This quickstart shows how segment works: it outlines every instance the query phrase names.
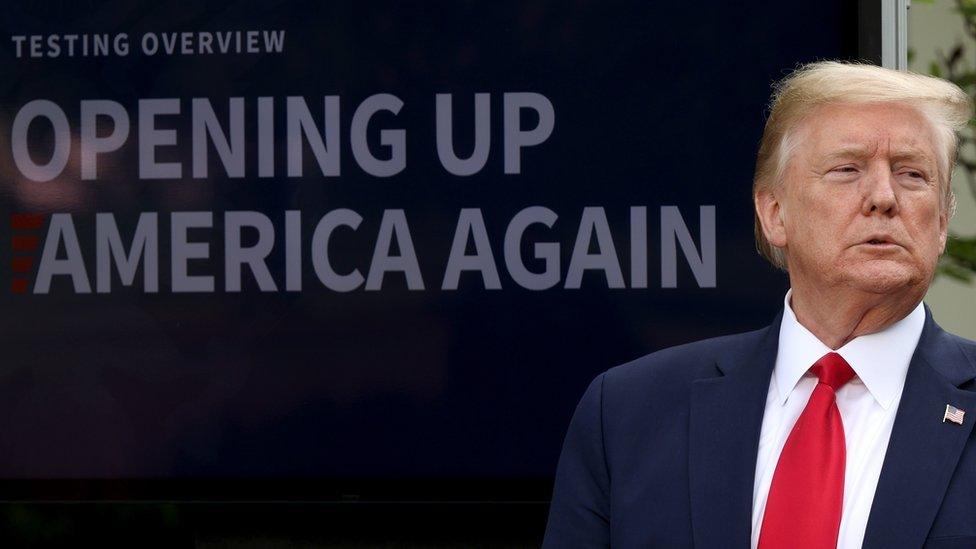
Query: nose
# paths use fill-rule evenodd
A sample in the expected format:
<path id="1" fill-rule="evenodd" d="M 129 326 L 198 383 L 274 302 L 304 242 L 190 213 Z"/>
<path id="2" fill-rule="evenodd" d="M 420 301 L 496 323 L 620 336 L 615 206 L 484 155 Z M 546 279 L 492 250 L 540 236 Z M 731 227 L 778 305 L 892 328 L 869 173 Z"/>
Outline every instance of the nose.
<path id="1" fill-rule="evenodd" d="M 862 213 L 866 215 L 879 214 L 887 216 L 898 214 L 898 203 L 896 193 L 896 185 L 895 176 L 888 165 L 876 165 L 869 171 L 868 176 L 862 179 Z"/>

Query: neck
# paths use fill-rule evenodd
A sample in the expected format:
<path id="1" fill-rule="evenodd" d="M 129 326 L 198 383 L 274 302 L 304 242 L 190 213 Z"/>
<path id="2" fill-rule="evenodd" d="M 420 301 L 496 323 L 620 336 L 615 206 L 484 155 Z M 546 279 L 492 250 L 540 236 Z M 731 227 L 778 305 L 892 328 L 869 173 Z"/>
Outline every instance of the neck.
<path id="1" fill-rule="evenodd" d="M 790 304 L 799 323 L 805 327 L 830 349 L 835 350 L 857 337 L 881 331 L 907 316 L 917 305 L 924 295 L 924 287 L 920 293 L 917 288 L 909 288 L 894 294 L 878 294 L 850 289 L 843 290 L 810 288 L 801 285 L 792 287 Z"/>

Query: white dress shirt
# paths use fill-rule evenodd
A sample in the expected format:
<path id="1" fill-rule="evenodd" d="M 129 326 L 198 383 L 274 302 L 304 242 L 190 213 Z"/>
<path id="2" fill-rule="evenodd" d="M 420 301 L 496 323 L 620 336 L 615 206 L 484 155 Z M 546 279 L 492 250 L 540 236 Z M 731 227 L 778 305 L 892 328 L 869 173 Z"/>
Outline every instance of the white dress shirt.
<path id="1" fill-rule="evenodd" d="M 869 515 L 911 358 L 920 337 L 925 318 L 921 302 L 909 315 L 880 332 L 858 337 L 836 350 L 851 366 L 856 376 L 836 393 L 836 400 L 844 428 L 846 443 L 846 463 L 842 514 L 837 549 L 861 548 Z M 770 485 L 782 449 L 796 421 L 805 407 L 818 379 L 807 371 L 816 361 L 832 350 L 798 322 L 790 304 L 790 292 L 787 292 L 779 337 L 779 346 L 770 384 L 762 423 L 754 486 L 751 545 L 757 547 Z"/>

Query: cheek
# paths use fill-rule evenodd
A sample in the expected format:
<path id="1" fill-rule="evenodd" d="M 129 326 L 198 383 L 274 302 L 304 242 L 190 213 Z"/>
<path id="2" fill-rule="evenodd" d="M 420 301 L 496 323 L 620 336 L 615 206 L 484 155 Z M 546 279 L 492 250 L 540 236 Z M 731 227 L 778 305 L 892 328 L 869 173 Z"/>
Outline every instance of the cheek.
<path id="1" fill-rule="evenodd" d="M 787 244 L 793 252 L 822 260 L 827 259 L 825 256 L 836 254 L 839 248 L 848 240 L 847 235 L 854 220 L 859 214 L 859 200 L 857 186 L 852 184 L 841 185 L 824 181 L 816 177 L 794 174 L 784 198 L 786 214 L 784 223 L 787 237 Z"/>
<path id="2" fill-rule="evenodd" d="M 807 266 L 804 268 L 819 270 L 823 267 L 835 264 L 838 254 L 837 245 L 841 240 L 839 236 L 826 229 L 826 223 L 822 217 L 813 215 L 796 216 L 786 225 L 787 231 L 787 241 L 791 256 L 798 263 Z"/>
<path id="3" fill-rule="evenodd" d="M 935 260 L 941 253 L 944 245 L 944 241 L 941 234 L 939 221 L 936 219 L 921 229 L 923 235 L 922 240 L 923 252 L 925 256 Z"/>
<path id="4" fill-rule="evenodd" d="M 921 243 L 925 243 L 931 245 L 940 246 L 942 239 L 942 222 L 938 203 L 929 204 L 927 200 L 925 203 L 919 204 L 913 211 L 915 215 L 907 216 L 910 224 L 908 229 L 912 234 L 914 240 Z M 938 253 L 938 248 L 933 252 Z"/>
<path id="5" fill-rule="evenodd" d="M 943 245 L 941 234 L 941 223 L 939 206 L 937 202 L 924 201 L 920 200 L 911 205 L 915 208 L 903 209 L 903 223 L 911 248 L 909 252 L 914 258 L 919 267 L 925 270 L 932 268 L 937 262 L 942 251 Z"/>
<path id="6" fill-rule="evenodd" d="M 851 225 L 852 219 L 858 212 L 851 206 L 852 202 L 836 195 L 822 195 L 817 197 L 804 197 L 805 199 L 797 201 L 797 208 L 793 211 L 792 222 L 792 228 L 796 237 L 804 239 L 808 245 L 818 248 L 831 248 L 843 241 L 842 237 Z"/>

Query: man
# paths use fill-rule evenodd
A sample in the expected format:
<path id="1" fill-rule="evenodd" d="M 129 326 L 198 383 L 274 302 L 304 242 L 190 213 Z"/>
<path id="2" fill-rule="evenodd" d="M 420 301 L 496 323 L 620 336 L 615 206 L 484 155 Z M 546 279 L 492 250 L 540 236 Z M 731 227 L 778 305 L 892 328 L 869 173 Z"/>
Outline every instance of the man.
<path id="1" fill-rule="evenodd" d="M 788 272 L 791 286 L 781 314 L 765 329 L 662 350 L 599 375 L 586 391 L 571 422 L 560 459 L 544 547 L 694 547 L 825 548 L 976 547 L 976 446 L 971 429 L 976 421 L 976 343 L 943 332 L 921 303 L 945 246 L 948 221 L 954 206 L 950 182 L 957 146 L 955 131 L 965 126 L 973 113 L 969 98 L 954 85 L 938 79 L 865 65 L 822 62 L 804 66 L 776 86 L 758 155 L 754 183 L 757 243 L 764 256 Z"/>

